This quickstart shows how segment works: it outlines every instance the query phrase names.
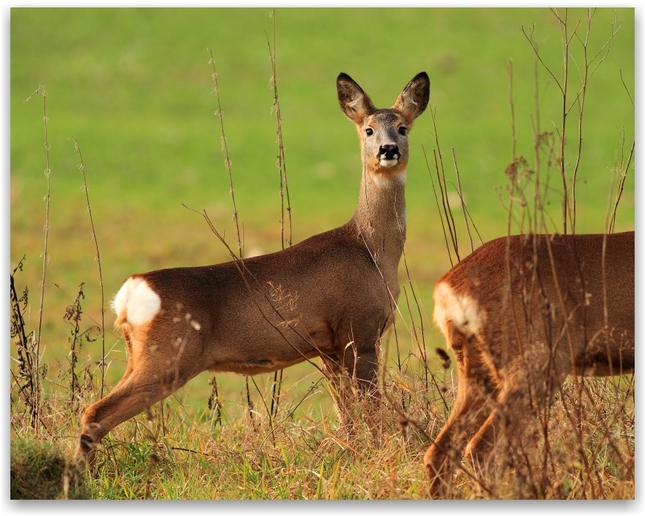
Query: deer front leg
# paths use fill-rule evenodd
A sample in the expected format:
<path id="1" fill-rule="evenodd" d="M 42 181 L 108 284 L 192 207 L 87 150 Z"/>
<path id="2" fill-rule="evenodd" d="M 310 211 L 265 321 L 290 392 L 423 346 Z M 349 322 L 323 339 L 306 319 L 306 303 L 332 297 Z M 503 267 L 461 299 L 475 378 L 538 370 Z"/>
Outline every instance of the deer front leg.
<path id="1" fill-rule="evenodd" d="M 376 345 L 360 350 L 360 352 L 352 341 L 345 346 L 343 353 L 327 354 L 322 356 L 323 369 L 329 382 L 331 392 L 338 414 L 341 429 L 351 432 L 356 426 L 359 417 L 362 419 L 366 417 L 370 420 L 376 415 L 379 407 L 380 397 L 378 386 L 378 355 Z"/>
<path id="2" fill-rule="evenodd" d="M 321 356 L 322 368 L 328 382 L 330 393 L 336 409 L 341 429 L 348 429 L 351 425 L 349 414 L 349 409 L 346 403 L 346 397 L 344 394 L 345 384 L 342 380 L 343 374 L 343 370 L 339 356 L 336 354 L 328 354 Z"/>

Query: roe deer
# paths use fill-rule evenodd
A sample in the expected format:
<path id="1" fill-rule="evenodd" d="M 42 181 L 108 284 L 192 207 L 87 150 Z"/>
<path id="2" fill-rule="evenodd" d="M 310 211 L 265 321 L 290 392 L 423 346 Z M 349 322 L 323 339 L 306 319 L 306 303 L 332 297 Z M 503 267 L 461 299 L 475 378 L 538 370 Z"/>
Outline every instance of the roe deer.
<path id="1" fill-rule="evenodd" d="M 521 454 L 531 447 L 531 437 L 525 437 L 531 415 L 546 409 L 568 375 L 599 376 L 628 374 L 634 372 L 634 231 L 620 234 L 567 235 L 525 235 L 498 238 L 483 245 L 442 277 L 434 289 L 434 318 L 455 355 L 458 369 L 457 395 L 450 416 L 424 457 L 431 497 L 445 496 L 455 465 L 459 463 L 462 451 L 484 483 L 503 470 L 504 464 L 495 469 L 495 450 L 505 462 L 511 449 Z"/>
<path id="2" fill-rule="evenodd" d="M 97 442 L 116 426 L 162 400 L 202 371 L 236 372 L 246 375 L 275 371 L 319 356 L 334 392 L 347 392 L 340 386 L 351 375 L 366 396 L 377 392 L 378 350 L 382 333 L 392 323 L 399 290 L 397 271 L 406 235 L 406 221 L 404 192 L 408 159 L 408 134 L 415 119 L 426 109 L 429 99 L 429 77 L 422 71 L 403 88 L 392 108 L 378 110 L 357 83 L 344 72 L 337 77 L 338 98 L 342 111 L 355 125 L 361 145 L 362 175 L 357 208 L 351 220 L 343 226 L 317 235 L 280 252 L 211 266 L 166 269 L 130 276 L 113 299 L 113 307 L 129 354 L 125 374 L 109 395 L 88 407 L 83 416 L 77 456 L 85 461 L 91 457 Z M 342 422 L 346 405 L 334 395 Z"/>

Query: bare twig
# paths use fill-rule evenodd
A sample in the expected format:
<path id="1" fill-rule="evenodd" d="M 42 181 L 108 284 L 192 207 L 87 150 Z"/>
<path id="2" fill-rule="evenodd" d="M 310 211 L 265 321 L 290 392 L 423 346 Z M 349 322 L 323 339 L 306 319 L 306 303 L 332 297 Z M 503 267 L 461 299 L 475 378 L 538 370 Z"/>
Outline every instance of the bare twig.
<path id="1" fill-rule="evenodd" d="M 83 190 L 85 194 L 86 205 L 90 222 L 92 238 L 95 245 L 95 253 L 98 269 L 101 300 L 101 323 L 100 327 L 101 335 L 101 378 L 100 397 L 102 398 L 104 394 L 105 376 L 105 296 L 102 269 L 102 264 L 100 251 L 92 213 L 88 187 L 86 177 L 85 167 L 80 146 L 76 138 L 72 137 L 74 145 L 79 157 L 79 164 L 78 166 L 83 178 Z"/>
<path id="2" fill-rule="evenodd" d="M 275 10 L 274 8 L 271 15 L 273 23 L 273 47 L 267 34 L 267 44 L 270 56 L 272 71 L 270 82 L 273 89 L 274 97 L 272 111 L 275 116 L 276 122 L 276 130 L 278 141 L 278 154 L 276 164 L 279 171 L 280 182 L 279 180 L 281 207 L 281 239 L 282 249 L 292 245 L 292 217 L 290 199 L 288 185 L 282 127 L 282 119 L 278 91 L 278 86 L 276 56 L 276 49 Z M 285 240 L 285 210 L 287 215 L 288 234 Z"/>
<path id="3" fill-rule="evenodd" d="M 233 218 L 236 230 L 237 239 L 238 255 L 241 259 L 243 256 L 243 246 L 238 217 L 238 213 L 236 205 L 233 181 L 232 173 L 231 160 L 228 151 L 223 119 L 223 113 L 221 105 L 220 94 L 214 56 L 211 48 L 209 45 L 208 50 L 211 57 L 209 62 L 212 67 L 212 78 L 214 85 L 214 90 L 217 100 L 217 109 L 215 113 L 219 120 L 220 124 L 222 149 L 225 156 L 225 165 L 228 173 L 229 183 L 229 191 L 233 208 Z M 253 416 L 252 405 L 248 380 L 248 377 L 245 377 L 246 394 L 247 400 L 249 417 L 253 422 Z"/>
<path id="4" fill-rule="evenodd" d="M 473 228 L 478 235 L 481 243 L 482 239 L 477 229 L 468 212 L 462 190 L 459 170 L 454 147 L 451 148 L 452 153 L 453 165 L 454 166 L 457 183 L 457 190 L 464 219 L 464 222 L 469 239 L 470 245 L 470 251 L 474 252 L 473 236 L 472 236 L 470 224 L 473 223 Z"/>
<path id="5" fill-rule="evenodd" d="M 448 230 L 450 237 L 450 241 L 458 263 L 460 260 L 459 249 L 457 236 L 456 225 L 452 213 L 448 196 L 445 172 L 443 161 L 443 155 L 441 151 L 436 123 L 436 113 L 431 110 L 432 121 L 433 125 L 436 149 L 434 151 L 435 168 L 439 189 L 441 196 L 442 208 Z"/>
<path id="6" fill-rule="evenodd" d="M 632 143 L 627 159 L 622 154 L 617 167 L 617 171 L 620 177 L 618 183 L 615 196 L 615 200 L 612 207 L 607 225 L 607 232 L 612 233 L 614 229 L 615 222 L 618 206 L 621 199 L 627 174 L 632 165 L 635 149 L 635 139 Z M 634 105 L 633 99 L 630 91 L 625 82 L 621 72 L 621 80 L 632 106 Z M 624 130 L 623 132 L 623 143 L 624 141 Z M 624 144 L 620 147 L 624 149 Z"/>
<path id="7" fill-rule="evenodd" d="M 449 258 L 449 260 L 452 267 L 454 264 L 451 248 L 448 242 L 448 237 L 446 228 L 447 222 L 445 219 L 444 214 L 441 207 L 441 203 L 437 194 L 437 188 L 435 185 L 432 173 L 426 152 L 424 147 L 422 144 L 422 149 L 424 156 L 426 167 L 429 173 L 435 201 L 435 205 L 437 206 L 437 209 L 442 228 L 442 232 L 444 237 L 444 241 Z M 442 195 L 442 202 L 443 200 L 443 191 L 441 191 Z"/>
<path id="8" fill-rule="evenodd" d="M 37 417 L 34 419 L 36 435 L 38 435 L 40 418 L 38 415 L 40 411 L 40 394 L 41 390 L 40 381 L 40 347 L 42 335 L 43 312 L 46 280 L 47 264 L 49 260 L 48 247 L 49 239 L 50 217 L 51 179 L 50 146 L 48 136 L 47 93 L 45 87 L 41 85 L 32 95 L 27 98 L 25 102 L 29 101 L 32 97 L 38 94 L 42 95 L 43 103 L 44 143 L 45 150 L 46 168 L 44 173 L 46 178 L 45 213 L 44 234 L 43 264 L 40 287 L 39 320 L 35 340 L 34 353 L 35 385 L 34 401 Z"/>
<path id="9" fill-rule="evenodd" d="M 276 33 L 275 22 L 276 18 L 275 9 L 271 11 L 272 25 L 273 47 L 267 34 L 267 44 L 271 61 L 272 73 L 270 83 L 273 88 L 274 97 L 272 109 L 276 120 L 276 130 L 278 141 L 278 154 L 276 163 L 279 173 L 279 188 L 281 207 L 281 217 L 280 221 L 281 231 L 281 246 L 284 251 L 285 245 L 290 247 L 292 244 L 292 216 L 287 177 L 285 154 L 282 129 L 282 119 L 278 91 L 278 86 L 276 56 Z M 269 414 L 270 419 L 277 414 L 281 388 L 283 380 L 283 369 L 274 372 L 273 388 L 272 393 L 271 408 Z M 288 226 L 288 235 L 285 242 L 285 210 L 286 210 Z"/>
<path id="10" fill-rule="evenodd" d="M 209 45 L 208 49 L 210 56 L 209 64 L 212 66 L 212 78 L 214 85 L 214 91 L 217 101 L 217 108 L 214 114 L 218 117 L 220 124 L 222 150 L 225 156 L 225 165 L 228 173 L 229 183 L 229 192 L 231 197 L 233 208 L 233 218 L 237 234 L 238 252 L 239 257 L 243 256 L 243 250 L 242 241 L 239 224 L 233 182 L 231 160 L 229 155 L 224 127 L 222 106 L 221 108 L 220 92 L 217 78 L 218 76 L 215 65 L 215 61 L 211 47 Z"/>

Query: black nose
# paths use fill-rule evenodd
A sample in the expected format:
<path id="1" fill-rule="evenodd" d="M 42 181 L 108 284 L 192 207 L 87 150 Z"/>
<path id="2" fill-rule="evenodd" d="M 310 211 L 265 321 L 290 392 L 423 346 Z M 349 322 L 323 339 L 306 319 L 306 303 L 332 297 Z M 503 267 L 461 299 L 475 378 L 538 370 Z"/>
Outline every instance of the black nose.
<path id="1" fill-rule="evenodd" d="M 393 144 L 388 144 L 384 145 L 381 145 L 379 151 L 379 159 L 385 159 L 389 160 L 394 159 L 398 159 L 399 155 L 399 150 L 397 145 Z"/>

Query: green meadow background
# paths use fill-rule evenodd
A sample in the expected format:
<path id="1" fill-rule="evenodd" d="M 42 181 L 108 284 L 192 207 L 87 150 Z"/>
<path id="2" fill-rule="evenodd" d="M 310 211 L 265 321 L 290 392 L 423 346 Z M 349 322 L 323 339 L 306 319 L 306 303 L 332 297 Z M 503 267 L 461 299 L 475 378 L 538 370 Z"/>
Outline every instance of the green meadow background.
<path id="1" fill-rule="evenodd" d="M 401 89 L 418 72 L 425 69 L 431 78 L 431 104 L 435 125 L 429 112 L 418 119 L 410 137 L 406 260 L 418 294 L 429 350 L 444 343 L 431 323 L 433 284 L 450 266 L 431 182 L 436 135 L 450 182 L 455 183 L 451 152 L 456 156 L 466 205 L 484 241 L 506 234 L 508 217 L 505 210 L 506 166 L 513 158 L 509 64 L 512 60 L 517 154 L 532 160 L 533 133 L 559 128 L 562 109 L 560 92 L 550 75 L 538 64 L 523 31 L 532 31 L 545 63 L 560 77 L 562 73 L 562 44 L 559 24 L 550 9 L 470 8 L 332 9 L 295 8 L 267 9 L 199 8 L 83 9 L 15 8 L 11 10 L 11 252 L 11 269 L 25 256 L 24 269 L 15 276 L 19 293 L 28 286 L 31 300 L 26 324 L 37 327 L 45 223 L 46 161 L 42 95 L 27 98 L 41 86 L 45 88 L 51 180 L 50 230 L 41 342 L 50 377 L 67 366 L 70 326 L 62 318 L 83 283 L 83 328 L 101 323 L 101 292 L 96 257 L 75 142 L 80 146 L 100 253 L 106 304 L 129 274 L 160 268 L 209 264 L 228 260 L 228 253 L 196 211 L 205 210 L 232 247 L 236 248 L 228 174 L 225 166 L 208 47 L 215 60 L 235 193 L 246 253 L 271 252 L 281 248 L 278 152 L 268 41 L 275 36 L 278 86 L 295 242 L 348 221 L 354 211 L 362 169 L 356 132 L 337 106 L 335 80 L 340 71 L 350 74 L 380 107 L 391 106 Z M 615 165 L 634 137 L 634 9 L 595 10 L 588 47 L 592 58 L 619 25 L 604 60 L 596 59 L 584 106 L 583 153 L 577 185 L 578 232 L 604 232 Z M 109 388 L 125 370 L 125 350 L 108 308 L 105 320 Z M 229 373 L 217 376 L 229 415 L 244 407 L 244 379 Z M 630 169 L 615 230 L 634 228 L 634 169 Z M 284 372 L 287 384 L 308 388 L 321 375 L 305 363 Z M 186 397 L 203 407 L 210 390 L 206 373 L 186 387 Z M 100 360 L 101 339 L 83 345 L 79 368 Z M 402 307 L 399 336 L 404 345 L 411 340 L 406 307 Z M 583 36 L 588 11 L 574 8 L 567 13 L 572 27 L 580 20 Z M 558 179 L 553 177 L 554 229 L 560 229 Z M 307 405 L 319 403 L 324 412 L 332 405 L 322 387 Z M 571 91 L 579 89 L 578 60 L 571 71 Z M 569 156 L 573 159 L 577 133 L 573 121 Z M 466 233 L 461 230 L 462 252 L 466 254 Z"/>

